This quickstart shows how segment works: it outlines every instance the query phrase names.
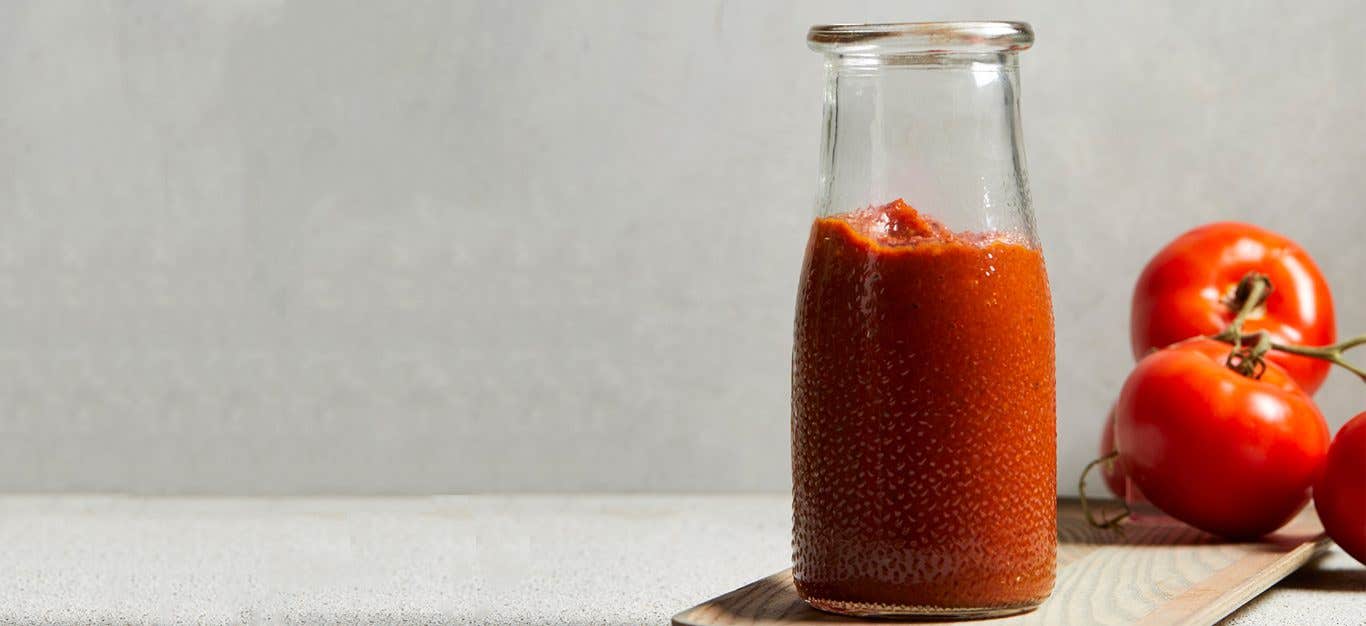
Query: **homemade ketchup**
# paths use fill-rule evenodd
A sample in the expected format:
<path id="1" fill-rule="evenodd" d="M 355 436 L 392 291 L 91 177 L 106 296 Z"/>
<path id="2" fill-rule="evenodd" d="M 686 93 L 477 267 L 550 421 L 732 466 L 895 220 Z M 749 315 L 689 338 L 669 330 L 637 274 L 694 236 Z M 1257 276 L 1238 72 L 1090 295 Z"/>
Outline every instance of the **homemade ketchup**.
<path id="1" fill-rule="evenodd" d="M 1036 605 L 1051 592 L 1055 569 L 1055 376 L 1052 310 L 1043 258 L 1037 244 L 1017 235 L 987 232 L 954 232 L 899 201 L 814 220 L 799 284 L 794 341 L 792 423 L 794 499 L 794 580 L 800 596 L 817 608 L 852 614 L 942 614 L 960 616 L 1006 614 Z"/>

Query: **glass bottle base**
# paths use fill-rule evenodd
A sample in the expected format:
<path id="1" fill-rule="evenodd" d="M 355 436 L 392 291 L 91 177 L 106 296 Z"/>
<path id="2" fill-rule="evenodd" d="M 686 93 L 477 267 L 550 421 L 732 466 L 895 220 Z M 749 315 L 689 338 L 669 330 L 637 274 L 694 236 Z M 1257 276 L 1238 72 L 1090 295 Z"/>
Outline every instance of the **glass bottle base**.
<path id="1" fill-rule="evenodd" d="M 940 620 L 966 620 L 1004 617 L 1028 612 L 1034 610 L 1042 603 L 1042 599 L 1017 604 L 981 608 L 922 606 L 842 601 L 817 598 L 803 598 L 803 600 L 816 609 L 831 613 L 858 617 L 907 618 L 918 618 Z"/>

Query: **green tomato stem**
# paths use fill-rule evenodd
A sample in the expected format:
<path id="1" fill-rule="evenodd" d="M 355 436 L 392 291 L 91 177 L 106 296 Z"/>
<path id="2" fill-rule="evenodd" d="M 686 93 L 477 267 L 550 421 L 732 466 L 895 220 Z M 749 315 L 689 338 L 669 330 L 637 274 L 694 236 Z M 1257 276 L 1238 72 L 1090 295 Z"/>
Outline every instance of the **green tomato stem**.
<path id="1" fill-rule="evenodd" d="M 1344 352 L 1354 347 L 1366 344 L 1366 335 L 1360 335 L 1341 342 L 1326 346 L 1304 346 L 1289 344 L 1282 344 L 1275 342 L 1270 342 L 1271 349 L 1292 354 L 1325 360 L 1333 363 L 1350 371 L 1366 382 L 1366 370 L 1349 362 L 1345 357 Z"/>
<path id="2" fill-rule="evenodd" d="M 1239 282 L 1228 303 L 1229 307 L 1237 309 L 1236 315 L 1227 327 L 1213 338 L 1223 341 L 1232 343 L 1236 346 L 1240 346 L 1243 333 L 1242 328 L 1247 318 L 1254 312 L 1264 305 L 1266 300 L 1273 290 L 1273 286 L 1266 275 L 1253 271 L 1246 274 Z"/>
<path id="3" fill-rule="evenodd" d="M 1093 468 L 1102 463 L 1113 463 L 1120 452 L 1114 451 L 1106 455 L 1091 461 L 1084 469 L 1079 480 L 1078 486 L 1079 502 L 1088 524 L 1098 529 L 1123 531 L 1121 523 L 1132 515 L 1127 503 L 1120 499 L 1124 507 L 1124 511 L 1115 517 L 1107 519 L 1103 513 L 1101 522 L 1096 520 L 1088 504 L 1088 499 L 1086 495 L 1086 477 Z"/>
<path id="4" fill-rule="evenodd" d="M 1234 345 L 1227 362 L 1230 368 L 1246 376 L 1259 377 L 1265 366 L 1262 359 L 1266 351 L 1273 350 L 1328 361 L 1350 371 L 1366 382 L 1366 370 L 1348 361 L 1343 352 L 1366 343 L 1366 335 L 1360 335 L 1338 343 L 1326 346 L 1305 346 L 1275 342 L 1263 331 L 1250 334 L 1243 334 L 1243 326 L 1247 318 L 1263 304 L 1274 288 L 1268 277 L 1258 272 L 1249 272 L 1240 280 L 1229 303 L 1231 307 L 1237 307 L 1237 314 L 1225 329 L 1210 338 Z"/>

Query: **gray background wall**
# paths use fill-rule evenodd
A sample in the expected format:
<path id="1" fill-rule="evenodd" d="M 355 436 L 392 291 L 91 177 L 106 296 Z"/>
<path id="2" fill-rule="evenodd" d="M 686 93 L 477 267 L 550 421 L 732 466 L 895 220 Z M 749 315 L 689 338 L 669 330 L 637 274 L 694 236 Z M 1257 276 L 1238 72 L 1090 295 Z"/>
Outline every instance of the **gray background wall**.
<path id="1" fill-rule="evenodd" d="M 1060 490 L 1072 491 L 1077 469 L 1094 454 L 1102 417 L 1130 363 L 1126 332 L 1129 286 L 1145 259 L 1173 235 L 1208 220 L 1243 218 L 1287 233 L 1310 248 L 1336 288 L 1341 331 L 1366 331 L 1366 214 L 1365 17 L 1352 3 L 847 2 L 333 2 L 298 0 L 228 0 L 220 2 L 8 2 L 0 5 L 0 489 L 258 493 L 534 490 L 774 490 L 788 487 L 788 366 L 795 281 L 815 191 L 821 60 L 803 46 L 805 28 L 815 22 L 998 17 L 1033 21 L 1039 44 L 1023 57 L 1024 116 L 1034 195 L 1055 291 L 1060 367 Z M 1366 406 L 1364 387 L 1337 372 L 1319 397 L 1333 427 Z"/>

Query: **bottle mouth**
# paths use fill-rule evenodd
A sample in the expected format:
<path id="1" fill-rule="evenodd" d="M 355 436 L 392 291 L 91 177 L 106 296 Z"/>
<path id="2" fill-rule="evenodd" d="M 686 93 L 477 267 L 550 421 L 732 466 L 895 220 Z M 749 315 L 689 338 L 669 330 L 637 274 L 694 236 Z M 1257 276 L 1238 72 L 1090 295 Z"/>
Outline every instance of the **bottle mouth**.
<path id="1" fill-rule="evenodd" d="M 811 27 L 807 36 L 808 47 L 818 52 L 846 56 L 873 56 L 903 54 L 935 54 L 1013 52 L 1025 50 L 1032 46 L 1034 39 L 1032 27 L 1028 23 L 1001 21 L 966 21 L 962 22 L 939 22 L 817 25 Z"/>

